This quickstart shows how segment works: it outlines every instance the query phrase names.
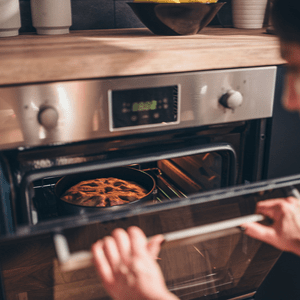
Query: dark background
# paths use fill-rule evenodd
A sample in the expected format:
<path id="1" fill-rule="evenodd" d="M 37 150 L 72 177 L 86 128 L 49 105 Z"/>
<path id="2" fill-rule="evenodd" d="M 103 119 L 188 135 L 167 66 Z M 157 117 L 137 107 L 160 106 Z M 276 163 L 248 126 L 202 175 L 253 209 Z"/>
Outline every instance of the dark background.
<path id="1" fill-rule="evenodd" d="M 283 107 L 281 98 L 284 91 L 284 81 L 286 70 L 284 66 L 279 66 L 277 74 L 272 125 L 272 132 L 270 146 L 269 162 L 267 178 L 270 179 L 299 174 L 300 170 L 300 120 L 299 113 L 286 111 Z M 279 259 L 257 292 L 254 300 L 300 300 L 300 257 L 290 253 L 284 252 Z"/>

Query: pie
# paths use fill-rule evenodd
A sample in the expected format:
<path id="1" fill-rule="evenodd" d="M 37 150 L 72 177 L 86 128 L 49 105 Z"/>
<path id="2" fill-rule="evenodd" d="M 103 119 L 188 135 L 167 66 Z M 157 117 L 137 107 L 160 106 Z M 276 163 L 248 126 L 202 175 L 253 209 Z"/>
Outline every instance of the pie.
<path id="1" fill-rule="evenodd" d="M 146 189 L 134 182 L 124 180 L 116 178 L 110 177 L 108 178 L 100 178 L 82 181 L 68 189 L 61 197 L 61 200 L 76 205 L 94 207 L 107 207 L 129 203 L 140 199 L 146 196 L 148 193 Z"/>

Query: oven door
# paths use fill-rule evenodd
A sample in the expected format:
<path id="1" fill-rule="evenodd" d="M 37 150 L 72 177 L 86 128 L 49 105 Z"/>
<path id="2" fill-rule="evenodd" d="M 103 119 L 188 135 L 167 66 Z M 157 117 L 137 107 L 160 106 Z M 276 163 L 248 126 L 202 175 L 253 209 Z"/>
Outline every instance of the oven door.
<path id="1" fill-rule="evenodd" d="M 116 228 L 127 228 L 132 225 L 139 226 L 150 237 L 156 234 L 164 234 L 166 240 L 159 255 L 158 262 L 162 269 L 168 288 L 181 299 L 250 299 L 262 282 L 282 252 L 266 244 L 248 237 L 238 227 L 246 221 L 262 220 L 261 216 L 254 214 L 255 205 L 258 201 L 290 195 L 291 186 L 300 187 L 300 175 L 255 183 L 191 195 L 185 199 L 175 199 L 161 203 L 140 205 L 129 208 L 125 206 L 115 211 L 76 216 L 76 225 L 71 225 L 75 218 L 71 217 L 51 225 L 51 231 L 48 223 L 33 227 L 30 235 L 28 227 L 19 230 L 14 238 L 1 239 L 1 258 L 4 277 L 4 286 L 8 299 L 19 297 L 18 299 L 38 299 L 36 295 L 43 295 L 45 299 L 110 299 L 103 288 L 91 263 L 90 246 L 98 239 L 108 235 Z"/>
<path id="2" fill-rule="evenodd" d="M 181 299 L 249 299 L 253 295 L 280 255 L 280 251 L 268 245 L 244 235 L 239 226 L 245 222 L 260 221 L 264 222 L 263 216 L 253 213 L 257 202 L 272 198 L 284 197 L 290 194 L 290 183 L 300 184 L 300 177 L 291 182 L 282 179 L 276 182 L 266 182 L 228 189 L 222 189 L 199 196 L 192 196 L 185 200 L 176 200 L 161 205 L 145 206 L 141 212 L 141 208 L 120 211 L 116 214 L 103 216 L 102 226 L 95 224 L 84 230 L 80 234 L 90 235 L 90 231 L 97 232 L 97 237 L 103 237 L 111 232 L 115 228 L 121 227 L 125 229 L 132 225 L 139 226 L 150 237 L 156 234 L 163 234 L 165 238 L 158 260 L 163 272 L 168 288 Z M 54 241 L 61 270 L 68 273 L 91 265 L 91 255 L 89 251 L 74 252 L 68 248 L 68 242 L 74 250 L 73 241 L 77 234 L 76 230 L 72 229 L 54 235 Z"/>

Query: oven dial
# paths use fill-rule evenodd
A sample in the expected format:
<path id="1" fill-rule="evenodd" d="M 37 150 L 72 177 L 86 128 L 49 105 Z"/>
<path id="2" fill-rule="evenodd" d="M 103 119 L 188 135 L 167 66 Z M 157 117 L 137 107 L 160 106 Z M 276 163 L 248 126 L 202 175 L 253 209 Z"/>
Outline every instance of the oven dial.
<path id="1" fill-rule="evenodd" d="M 58 113 L 56 109 L 54 107 L 50 106 L 45 106 L 41 108 L 38 114 L 38 122 L 44 127 L 49 130 L 50 129 L 54 129 L 52 128 L 56 127 L 58 120 Z"/>
<path id="2" fill-rule="evenodd" d="M 222 96 L 219 101 L 221 105 L 222 105 L 227 108 L 234 109 L 242 105 L 243 99 L 243 98 L 242 94 L 238 91 L 232 90 L 230 90 Z"/>

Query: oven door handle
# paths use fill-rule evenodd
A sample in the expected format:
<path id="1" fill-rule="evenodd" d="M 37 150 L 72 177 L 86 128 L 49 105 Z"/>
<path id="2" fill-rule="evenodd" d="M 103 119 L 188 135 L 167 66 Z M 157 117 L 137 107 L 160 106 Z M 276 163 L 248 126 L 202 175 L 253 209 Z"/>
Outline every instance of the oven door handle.
<path id="1" fill-rule="evenodd" d="M 71 254 L 69 249 L 68 242 L 65 236 L 61 233 L 56 233 L 53 238 L 54 240 L 54 244 L 60 268 L 62 272 L 67 272 L 85 268 L 89 267 L 93 265 L 93 257 L 91 251 L 81 251 L 75 252 Z"/>
<path id="2" fill-rule="evenodd" d="M 256 222 L 264 222 L 268 224 L 272 222 L 271 220 L 260 214 L 254 214 L 240 217 L 218 222 L 199 226 L 181 230 L 169 233 L 164 234 L 164 241 L 161 247 L 168 248 L 194 243 L 201 242 L 222 237 L 225 236 L 239 233 L 244 230 L 241 225 L 245 223 Z M 289 186 L 285 188 L 287 196 L 292 196 L 300 200 L 300 193 L 296 187 L 292 186 Z"/>
<path id="3" fill-rule="evenodd" d="M 194 227 L 173 232 L 164 234 L 164 241 L 161 247 L 168 248 L 176 247 L 188 244 L 192 244 L 222 237 L 243 232 L 242 224 L 253 222 L 260 222 L 265 220 L 265 216 L 258 214 L 254 214 L 231 219 L 200 226 Z"/>
<path id="4" fill-rule="evenodd" d="M 241 233 L 243 231 L 240 226 L 245 223 L 252 222 L 259 222 L 265 220 L 265 216 L 258 214 L 253 214 L 251 215 L 245 216 L 200 226 L 163 234 L 164 238 L 164 242 L 162 243 L 162 247 L 169 248 L 188 244 L 201 242 L 233 234 Z M 92 266 L 93 264 L 93 257 L 91 251 L 81 251 L 70 254 L 68 243 L 66 237 L 60 233 L 54 234 L 54 243 L 60 268 L 63 272 L 67 272 Z M 147 239 L 151 242 L 151 237 Z"/>
<path id="5" fill-rule="evenodd" d="M 200 226 L 190 228 L 168 233 L 163 234 L 164 238 L 162 245 L 163 248 L 169 248 L 188 244 L 201 242 L 226 236 L 243 232 L 243 228 L 241 227 L 244 223 L 270 221 L 260 214 L 253 214 L 251 215 L 244 216 Z M 80 251 L 71 254 L 66 237 L 61 233 L 56 233 L 54 236 L 54 243 L 57 255 L 58 261 L 63 272 L 73 271 L 79 269 L 89 267 L 93 265 L 93 257 L 91 251 Z M 285 188 L 288 196 L 292 196 L 300 200 L 300 194 L 297 188 L 293 186 L 289 186 Z M 151 237 L 147 239 L 151 242 Z"/>

